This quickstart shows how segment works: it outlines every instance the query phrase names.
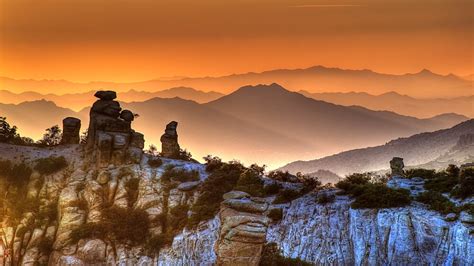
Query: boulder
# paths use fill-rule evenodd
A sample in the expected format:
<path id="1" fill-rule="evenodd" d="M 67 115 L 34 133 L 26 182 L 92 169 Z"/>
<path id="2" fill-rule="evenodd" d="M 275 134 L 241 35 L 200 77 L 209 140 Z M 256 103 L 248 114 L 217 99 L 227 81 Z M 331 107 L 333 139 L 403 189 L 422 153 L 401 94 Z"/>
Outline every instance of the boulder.
<path id="1" fill-rule="evenodd" d="M 102 100 L 112 100 L 116 99 L 117 96 L 115 91 L 98 91 L 93 95 L 96 97 Z"/>
<path id="2" fill-rule="evenodd" d="M 457 214 L 455 213 L 450 213 L 446 215 L 445 218 L 446 221 L 455 221 L 457 218 Z"/>
<path id="3" fill-rule="evenodd" d="M 120 118 L 126 121 L 131 122 L 133 121 L 135 117 L 133 113 L 129 110 L 123 110 L 120 114 Z"/>
<path id="4" fill-rule="evenodd" d="M 178 185 L 177 189 L 181 191 L 190 191 L 198 187 L 201 182 L 199 181 L 193 181 L 189 182 L 181 183 L 182 184 Z"/>
<path id="5" fill-rule="evenodd" d="M 231 199 L 235 199 L 250 198 L 251 196 L 251 195 L 245 192 L 239 191 L 231 191 L 223 195 L 224 200 Z"/>

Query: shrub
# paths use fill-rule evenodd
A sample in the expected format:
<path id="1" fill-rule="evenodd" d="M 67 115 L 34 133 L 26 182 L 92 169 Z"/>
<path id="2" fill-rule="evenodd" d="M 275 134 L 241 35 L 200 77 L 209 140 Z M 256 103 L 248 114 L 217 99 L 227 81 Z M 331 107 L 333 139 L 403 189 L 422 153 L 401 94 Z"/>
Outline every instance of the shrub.
<path id="1" fill-rule="evenodd" d="M 70 240 L 71 244 L 76 244 L 80 239 L 95 238 L 105 240 L 108 235 L 107 229 L 104 225 L 103 223 L 85 223 L 76 228 L 72 229 L 70 235 Z"/>
<path id="2" fill-rule="evenodd" d="M 235 188 L 233 189 L 240 191 L 242 191 L 248 193 L 253 196 L 260 197 L 264 196 L 264 191 L 263 180 L 259 177 L 258 172 L 252 169 L 246 169 L 240 176 Z"/>
<path id="3" fill-rule="evenodd" d="M 276 243 L 272 242 L 264 245 L 261 258 L 259 265 L 262 266 L 278 266 L 282 265 L 289 266 L 306 266 L 313 265 L 299 259 L 283 257 L 280 252 Z"/>
<path id="4" fill-rule="evenodd" d="M 150 167 L 156 168 L 160 167 L 163 163 L 163 162 L 160 158 L 156 157 L 151 157 L 153 158 L 150 158 L 147 162 Z"/>
<path id="5" fill-rule="evenodd" d="M 407 178 L 420 177 L 424 179 L 431 179 L 436 177 L 437 175 L 436 171 L 432 169 L 425 169 L 419 168 L 415 168 L 413 169 L 409 169 L 405 171 L 405 175 Z"/>
<path id="6" fill-rule="evenodd" d="M 81 198 L 78 198 L 78 199 L 71 201 L 69 204 L 70 207 L 76 207 L 80 210 L 84 210 L 84 211 L 88 210 L 88 204 L 86 200 Z"/>
<path id="7" fill-rule="evenodd" d="M 305 194 L 302 190 L 284 189 L 279 192 L 273 202 L 273 204 L 279 204 L 291 202 L 291 201 L 300 197 Z"/>
<path id="8" fill-rule="evenodd" d="M 58 157 L 50 156 L 52 157 L 38 159 L 34 168 L 36 170 L 41 174 L 46 174 L 46 175 L 55 173 L 61 170 L 67 166 L 68 164 L 66 160 L 63 156 Z"/>
<path id="9" fill-rule="evenodd" d="M 202 221 L 213 218 L 220 208 L 220 204 L 223 200 L 223 195 L 233 189 L 241 175 L 245 169 L 240 163 L 233 161 L 235 162 L 223 163 L 217 168 L 213 169 L 209 177 L 205 180 L 200 188 L 199 195 L 191 209 L 192 213 L 187 226 L 193 227 L 197 226 Z"/>
<path id="10" fill-rule="evenodd" d="M 168 224 L 170 228 L 169 228 L 171 233 L 175 234 L 179 232 L 184 228 L 185 228 L 187 224 L 188 216 L 189 206 L 184 204 L 180 204 L 170 209 L 167 224 Z"/>
<path id="11" fill-rule="evenodd" d="M 424 188 L 428 190 L 431 190 L 439 192 L 444 193 L 450 192 L 458 183 L 460 179 L 456 176 L 451 176 L 445 173 L 438 173 L 435 178 L 428 179 L 425 181 Z"/>
<path id="12" fill-rule="evenodd" d="M 138 178 L 131 178 L 125 182 L 125 187 L 127 195 L 127 202 L 129 207 L 133 206 L 133 205 L 136 201 L 138 197 L 138 192 L 140 179 Z"/>
<path id="13" fill-rule="evenodd" d="M 359 185 L 361 192 L 356 196 L 355 200 L 350 206 L 355 209 L 364 208 L 387 208 L 402 207 L 410 204 L 411 200 L 409 191 L 404 189 L 394 189 L 390 188 L 383 184 L 373 184 L 369 183 L 364 185 Z"/>
<path id="14" fill-rule="evenodd" d="M 474 216 L 474 203 L 468 203 L 470 204 L 465 204 L 459 207 L 459 211 L 465 211 L 469 213 L 469 214 Z"/>
<path id="15" fill-rule="evenodd" d="M 455 188 L 454 189 L 451 194 L 454 197 L 464 199 L 470 197 L 474 195 L 474 168 L 465 168 L 461 173 L 459 179 L 459 185 Z"/>
<path id="16" fill-rule="evenodd" d="M 219 169 L 223 164 L 222 160 L 218 157 L 213 157 L 210 155 L 207 156 L 203 158 L 206 162 L 206 171 L 208 172 L 212 172 L 215 170 Z"/>
<path id="17" fill-rule="evenodd" d="M 38 141 L 38 145 L 43 146 L 54 146 L 59 144 L 61 140 L 62 137 L 61 130 L 58 125 L 56 125 L 46 129 L 46 133 L 44 134 L 42 139 Z"/>
<path id="18" fill-rule="evenodd" d="M 448 198 L 444 197 L 441 193 L 434 191 L 426 191 L 419 195 L 416 199 L 418 201 L 428 205 L 430 209 L 437 211 L 443 214 L 454 213 L 452 212 L 456 213 L 457 211 L 456 207 Z"/>
<path id="19" fill-rule="evenodd" d="M 173 181 L 183 182 L 196 181 L 200 180 L 200 176 L 198 171 L 192 170 L 194 171 L 189 171 L 182 169 L 178 169 L 172 168 L 170 169 L 166 169 L 162 176 L 161 177 L 162 180 L 166 182 Z"/>
<path id="20" fill-rule="evenodd" d="M 346 193 L 350 194 L 354 192 L 352 191 L 358 187 L 356 186 L 368 184 L 370 181 L 372 177 L 371 173 L 361 173 L 363 174 L 357 173 L 355 173 L 348 176 L 344 179 L 335 184 L 336 187 L 342 190 Z"/>
<path id="21" fill-rule="evenodd" d="M 268 214 L 268 217 L 272 219 L 272 221 L 276 222 L 281 220 L 283 216 L 283 210 L 279 208 L 273 208 L 275 209 L 271 209 Z"/>
<path id="22" fill-rule="evenodd" d="M 128 243 L 133 245 L 137 245 L 145 242 L 146 238 L 147 238 L 150 222 L 147 212 L 143 210 L 124 208 L 113 206 L 103 210 L 101 222 L 105 227 L 109 237 L 121 243 Z"/>
<path id="23" fill-rule="evenodd" d="M 273 171 L 269 172 L 267 176 L 271 179 L 278 181 L 285 182 L 296 182 L 297 178 L 296 176 L 291 174 L 287 171 L 284 172 L 280 170 L 276 170 L 278 171 Z"/>
<path id="24" fill-rule="evenodd" d="M 145 252 L 148 256 L 153 256 L 158 255 L 160 250 L 164 247 L 172 243 L 172 237 L 169 236 L 171 235 L 165 234 L 159 234 L 161 235 L 151 237 L 147 239 L 144 246 Z"/>
<path id="25" fill-rule="evenodd" d="M 0 177 L 5 177 L 7 182 L 17 187 L 17 188 L 21 188 L 25 187 L 28 183 L 32 172 L 31 168 L 24 163 L 16 164 L 14 165 L 11 161 L 7 160 L 0 160 Z"/>
<path id="26" fill-rule="evenodd" d="M 331 194 L 326 193 L 322 193 L 318 195 L 317 199 L 317 203 L 325 205 L 323 204 L 325 204 L 334 202 L 335 198 L 335 196 Z"/>
<path id="27" fill-rule="evenodd" d="M 269 195 L 273 195 L 277 194 L 280 190 L 280 186 L 277 182 L 270 184 L 271 185 L 264 186 L 264 194 L 268 196 Z"/>

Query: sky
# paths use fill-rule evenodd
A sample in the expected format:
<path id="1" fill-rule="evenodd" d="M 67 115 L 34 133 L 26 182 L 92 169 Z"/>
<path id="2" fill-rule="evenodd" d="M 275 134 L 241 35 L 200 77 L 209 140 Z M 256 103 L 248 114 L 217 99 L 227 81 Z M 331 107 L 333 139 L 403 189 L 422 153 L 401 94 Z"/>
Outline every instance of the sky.
<path id="1" fill-rule="evenodd" d="M 449 0 L 384 1 L 376 0 L 355 1 L 283 0 L 172 0 L 166 1 L 144 0 L 0 0 L 0 76 L 22 79 L 62 79 L 79 82 L 98 81 L 128 82 L 179 76 L 219 76 L 235 73 L 256 72 L 278 68 L 300 68 L 318 65 L 351 69 L 369 69 L 384 73 L 413 73 L 425 68 L 441 74 L 454 73 L 461 76 L 474 73 L 473 66 L 473 1 Z"/>

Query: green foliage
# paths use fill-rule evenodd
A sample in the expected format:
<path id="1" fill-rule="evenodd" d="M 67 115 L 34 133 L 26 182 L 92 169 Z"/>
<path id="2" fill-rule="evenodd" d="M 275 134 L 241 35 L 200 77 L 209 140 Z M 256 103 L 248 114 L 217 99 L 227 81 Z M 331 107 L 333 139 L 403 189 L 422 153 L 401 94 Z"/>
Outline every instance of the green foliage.
<path id="1" fill-rule="evenodd" d="M 306 193 L 302 190 L 286 189 L 284 189 L 279 192 L 273 202 L 273 204 L 280 204 L 287 203 L 304 195 Z"/>
<path id="2" fill-rule="evenodd" d="M 206 162 L 206 171 L 208 172 L 212 172 L 215 170 L 220 169 L 220 168 L 223 164 L 222 160 L 218 157 L 214 156 L 213 158 L 211 155 L 209 155 L 203 158 Z"/>
<path id="3" fill-rule="evenodd" d="M 280 252 L 276 243 L 273 242 L 265 244 L 265 245 L 262 252 L 262 256 L 259 265 L 262 266 L 284 266 L 282 265 L 289 266 L 308 266 L 313 265 L 300 259 L 291 258 L 283 257 Z"/>
<path id="4" fill-rule="evenodd" d="M 438 173 L 435 177 L 430 179 L 426 179 L 424 186 L 425 189 L 439 192 L 444 193 L 450 192 L 458 183 L 459 179 L 457 175 L 455 176 L 447 175 L 449 174 L 442 172 L 444 173 Z"/>
<path id="5" fill-rule="evenodd" d="M 63 156 L 58 157 L 50 156 L 52 157 L 38 159 L 34 168 L 36 170 L 41 174 L 50 175 L 48 174 L 53 174 L 65 168 L 68 164 L 66 160 Z"/>
<path id="6" fill-rule="evenodd" d="M 271 209 L 268 214 L 268 217 L 272 219 L 272 221 L 276 222 L 281 220 L 283 216 L 283 210 L 279 208 L 273 208 L 275 209 Z"/>
<path id="7" fill-rule="evenodd" d="M 104 240 L 111 240 L 123 244 L 138 245 L 144 243 L 147 239 L 150 222 L 148 215 L 144 210 L 140 210 L 113 206 L 103 210 L 100 222 L 94 223 L 86 223 L 71 231 L 70 238 L 72 243 L 77 243 L 80 239 L 89 238 L 98 238 Z"/>
<path id="8" fill-rule="evenodd" d="M 409 169 L 405 171 L 405 174 L 406 178 L 420 177 L 424 179 L 431 179 L 436 177 L 437 175 L 436 171 L 432 169 L 425 169 L 419 168 L 415 168 L 413 169 Z"/>
<path id="9" fill-rule="evenodd" d="M 280 186 L 277 182 L 270 184 L 266 186 L 264 186 L 264 193 L 266 196 L 270 195 L 274 195 L 278 193 L 279 192 L 281 187 Z"/>
<path id="10" fill-rule="evenodd" d="M 13 185 L 19 188 L 25 187 L 29 182 L 32 171 L 30 167 L 24 163 L 17 164 L 13 164 L 10 160 L 0 160 L 0 178 L 5 178 L 8 183 Z"/>
<path id="11" fill-rule="evenodd" d="M 443 214 L 454 213 L 458 212 L 455 205 L 448 198 L 444 197 L 441 193 L 434 191 L 426 191 L 419 195 L 416 199 L 418 201 L 428 205 L 430 209 L 437 211 Z"/>
<path id="12" fill-rule="evenodd" d="M 169 214 L 167 223 L 169 228 L 169 232 L 173 234 L 179 233 L 181 230 L 185 228 L 187 224 L 189 207 L 190 206 L 183 204 L 174 207 L 169 210 Z"/>
<path id="13" fill-rule="evenodd" d="M 296 180 L 296 176 L 291 174 L 287 171 L 284 172 L 280 170 L 276 170 L 278 171 L 273 171 L 269 172 L 267 176 L 271 179 L 278 181 L 285 182 L 293 182 Z"/>
<path id="14" fill-rule="evenodd" d="M 53 127 L 47 128 L 45 134 L 44 134 L 42 139 L 38 141 L 38 145 L 43 146 L 54 146 L 59 145 L 62 137 L 61 130 L 58 125 L 54 125 Z"/>
<path id="15" fill-rule="evenodd" d="M 162 180 L 166 182 L 174 181 L 181 182 L 197 181 L 200 180 L 200 176 L 198 171 L 192 170 L 194 171 L 189 171 L 182 169 L 171 168 L 167 168 L 161 177 Z"/>
<path id="16" fill-rule="evenodd" d="M 54 240 L 52 238 L 48 237 L 44 237 L 38 242 L 37 247 L 39 252 L 43 255 L 49 256 L 52 253 L 53 249 Z"/>
<path id="17" fill-rule="evenodd" d="M 127 198 L 127 202 L 129 207 L 132 207 L 133 205 L 136 201 L 138 197 L 138 192 L 140 179 L 138 178 L 131 178 L 125 182 L 125 186 Z"/>
<path id="18" fill-rule="evenodd" d="M 452 193 L 450 194 L 454 197 L 463 199 L 474 196 L 474 168 L 465 168 L 461 173 L 459 179 L 459 186 L 453 189 Z"/>
<path id="19" fill-rule="evenodd" d="M 326 204 L 334 202 L 335 198 L 335 196 L 331 194 L 326 193 L 322 193 L 318 195 L 316 202 L 320 204 Z"/>
<path id="20" fill-rule="evenodd" d="M 242 191 L 248 193 L 253 196 L 260 197 L 261 197 L 265 196 L 264 187 L 264 183 L 262 179 L 260 177 L 258 172 L 252 169 L 247 169 L 241 174 L 234 190 Z"/>
<path id="21" fill-rule="evenodd" d="M 156 168 L 160 167 L 163 163 L 161 159 L 157 157 L 151 157 L 153 158 L 149 158 L 147 162 L 150 167 Z"/>
<path id="22" fill-rule="evenodd" d="M 220 165 L 215 165 L 212 170 L 208 178 L 203 183 L 201 187 L 199 196 L 195 203 L 191 209 L 192 213 L 187 226 L 193 227 L 197 226 L 202 221 L 213 218 L 218 211 L 221 203 L 223 200 L 223 195 L 233 189 L 241 175 L 245 169 L 240 163 L 234 161 L 227 163 L 220 163 Z"/>
<path id="23" fill-rule="evenodd" d="M 392 189 L 381 183 L 370 183 L 374 176 L 370 173 L 355 173 L 336 183 L 336 187 L 343 190 L 345 194 L 351 195 L 355 197 L 355 201 L 352 203 L 351 207 L 355 209 L 364 208 L 387 208 L 402 207 L 411 203 L 409 191 L 402 189 Z"/>
<path id="24" fill-rule="evenodd" d="M 368 183 L 359 187 L 363 189 L 358 196 L 356 196 L 355 200 L 350 206 L 355 209 L 366 208 L 387 208 L 402 207 L 410 204 L 411 200 L 409 191 L 404 189 L 394 189 L 390 188 L 383 184 L 376 184 Z"/>

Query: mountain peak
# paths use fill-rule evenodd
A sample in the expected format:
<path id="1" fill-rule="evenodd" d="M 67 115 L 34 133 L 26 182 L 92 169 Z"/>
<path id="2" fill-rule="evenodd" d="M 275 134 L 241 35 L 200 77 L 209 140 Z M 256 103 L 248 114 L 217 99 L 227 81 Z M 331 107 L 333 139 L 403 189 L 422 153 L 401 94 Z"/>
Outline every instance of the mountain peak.
<path id="1" fill-rule="evenodd" d="M 280 85 L 276 83 L 270 83 L 272 84 L 267 84 L 249 85 L 242 87 L 235 91 L 234 93 L 250 93 L 259 92 L 276 93 L 280 93 L 284 92 L 285 93 L 290 92 Z"/>

